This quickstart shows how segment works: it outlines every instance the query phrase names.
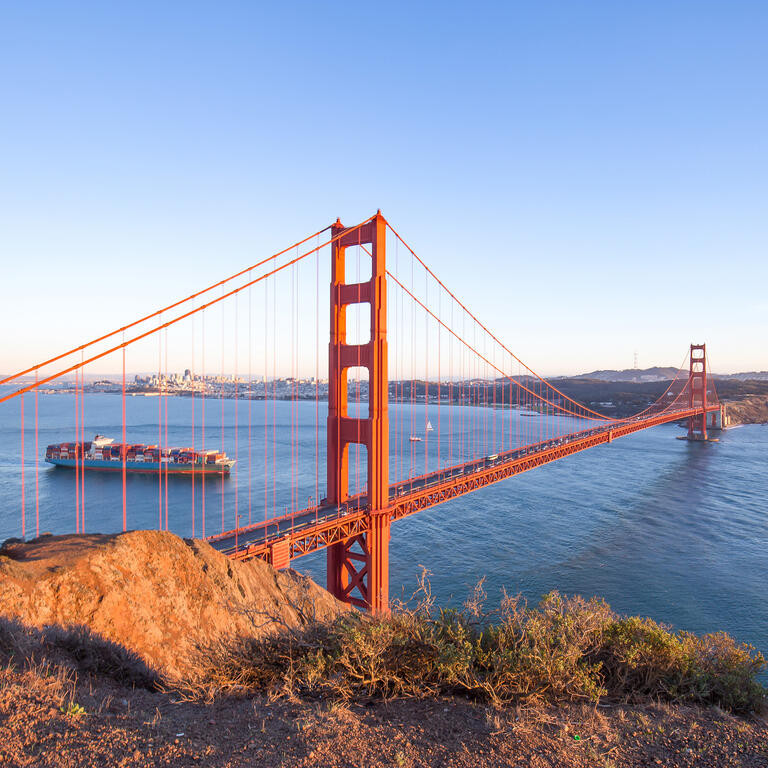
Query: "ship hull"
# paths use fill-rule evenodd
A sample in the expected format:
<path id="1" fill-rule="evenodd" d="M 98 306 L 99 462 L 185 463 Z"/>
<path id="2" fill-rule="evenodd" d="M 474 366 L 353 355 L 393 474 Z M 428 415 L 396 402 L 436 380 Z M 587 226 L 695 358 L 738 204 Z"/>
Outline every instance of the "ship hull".
<path id="1" fill-rule="evenodd" d="M 204 474 L 215 475 L 229 475 L 231 466 L 219 464 L 183 464 L 151 462 L 134 462 L 128 461 L 125 465 L 126 473 L 158 474 L 162 469 L 162 474 L 176 475 L 180 474 L 189 475 L 200 475 Z M 47 462 L 56 466 L 71 468 L 79 467 L 84 469 L 114 472 L 122 472 L 123 463 L 119 461 L 92 459 L 77 460 L 72 459 L 49 458 Z"/>

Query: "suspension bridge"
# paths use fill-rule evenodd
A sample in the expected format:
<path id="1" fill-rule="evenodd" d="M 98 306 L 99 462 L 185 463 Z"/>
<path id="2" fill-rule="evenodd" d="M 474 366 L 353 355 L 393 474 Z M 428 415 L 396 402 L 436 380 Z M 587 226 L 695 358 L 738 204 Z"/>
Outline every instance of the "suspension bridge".
<path id="1" fill-rule="evenodd" d="M 579 403 L 529 368 L 446 286 L 380 213 L 352 227 L 337 222 L 233 275 L 121 327 L 0 380 L 0 407 L 13 410 L 20 427 L 19 518 L 21 536 L 38 535 L 46 503 L 39 492 L 42 472 L 64 472 L 44 465 L 39 424 L 40 397 L 71 397 L 73 470 L 69 487 L 73 532 L 104 529 L 121 505 L 123 531 L 132 526 L 132 500 L 138 492 L 128 458 L 134 441 L 151 431 L 157 467 L 150 472 L 156 486 L 157 528 L 203 537 L 233 559 L 261 558 L 281 569 L 307 553 L 327 550 L 327 587 L 339 599 L 376 612 L 388 610 L 390 524 L 401 519 L 524 472 L 654 426 L 686 420 L 688 440 L 707 440 L 709 429 L 722 427 L 723 415 L 703 344 L 692 344 L 677 374 L 659 398 L 631 417 L 616 418 Z M 110 456 L 114 494 L 108 518 L 103 503 L 94 509 L 86 479 L 86 430 L 119 428 L 119 450 Z M 174 443 L 183 438 L 191 451 L 232 450 L 236 463 L 219 476 L 189 466 L 188 488 L 168 479 Z M 89 372 L 111 370 L 121 371 L 111 381 L 110 417 L 86 413 Z M 156 420 L 152 426 L 131 417 L 136 394 L 157 396 Z M 125 371 L 154 369 L 150 383 L 138 388 Z M 170 369 L 189 366 L 182 386 Z"/>

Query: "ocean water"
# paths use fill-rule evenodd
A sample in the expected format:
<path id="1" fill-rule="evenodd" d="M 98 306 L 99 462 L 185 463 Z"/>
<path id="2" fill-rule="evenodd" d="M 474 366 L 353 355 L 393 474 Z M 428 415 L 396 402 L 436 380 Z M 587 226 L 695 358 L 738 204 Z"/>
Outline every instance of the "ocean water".
<path id="1" fill-rule="evenodd" d="M 422 566 L 428 570 L 433 592 L 441 604 L 460 604 L 482 577 L 490 605 L 497 603 L 503 589 L 535 601 L 548 591 L 604 597 L 619 613 L 647 615 L 678 628 L 699 632 L 724 630 L 768 655 L 768 426 L 744 426 L 719 433 L 720 441 L 701 445 L 675 439 L 682 430 L 671 424 L 650 429 L 529 472 L 393 524 L 390 548 L 390 592 L 394 596 L 411 594 Z M 206 534 L 233 528 L 236 513 L 243 523 L 264 517 L 265 498 L 270 516 L 324 495 L 325 404 L 252 401 L 221 401 L 206 399 L 206 447 L 222 446 L 239 461 L 232 478 L 207 478 L 205 488 L 187 478 L 168 478 L 167 511 L 169 529 L 186 537 L 194 533 L 201 535 L 204 497 Z M 0 404 L 0 540 L 21 534 L 21 470 L 24 466 L 26 538 L 34 537 L 38 512 L 40 532 L 71 532 L 75 525 L 74 472 L 45 465 L 41 458 L 47 444 L 74 439 L 74 398 L 69 395 L 40 395 L 38 402 L 39 444 L 35 454 L 34 396 L 25 399 L 24 461 L 21 452 L 21 422 L 18 402 Z M 437 424 L 441 425 L 440 457 L 492 453 L 488 409 L 431 407 L 428 415 L 433 425 L 426 458 L 428 470 L 438 467 Z M 122 529 L 122 489 L 119 474 L 85 473 L 85 531 L 112 532 Z M 407 434 L 424 428 L 424 404 L 413 411 L 406 405 L 391 405 L 392 478 L 424 471 L 424 443 L 408 443 Z M 127 482 L 128 528 L 158 528 L 161 503 L 164 526 L 166 489 L 156 477 L 132 475 Z M 86 440 L 97 432 L 120 439 L 120 397 L 96 393 L 85 397 Z M 127 398 L 128 441 L 158 443 L 158 398 Z M 168 445 L 191 445 L 192 403 L 188 398 L 168 398 Z M 509 411 L 497 415 L 497 429 L 522 444 L 541 420 Z M 325 552 L 294 561 L 295 568 L 325 582 Z M 469 426 L 470 415 L 475 443 L 447 445 L 448 421 Z M 195 400 L 195 446 L 201 447 L 202 403 Z M 297 459 L 291 462 L 291 421 L 301 447 Z M 351 484 L 361 483 L 366 471 L 352 460 Z M 34 493 L 37 474 L 39 510 Z"/>

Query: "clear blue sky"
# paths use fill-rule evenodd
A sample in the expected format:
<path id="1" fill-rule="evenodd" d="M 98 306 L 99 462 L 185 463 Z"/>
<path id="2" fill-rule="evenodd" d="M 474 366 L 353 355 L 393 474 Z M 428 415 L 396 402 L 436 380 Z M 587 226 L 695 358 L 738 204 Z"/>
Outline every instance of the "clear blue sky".
<path id="1" fill-rule="evenodd" d="M 528 364 L 548 375 L 631 365 L 637 349 L 641 366 L 679 363 L 690 341 L 706 340 L 715 371 L 768 368 L 768 3 L 698 2 L 384 3 L 5 2 L 0 11 L 0 328 L 0 370 L 10 371 L 232 272 L 339 217 L 351 224 L 380 209 L 439 274 Z"/>

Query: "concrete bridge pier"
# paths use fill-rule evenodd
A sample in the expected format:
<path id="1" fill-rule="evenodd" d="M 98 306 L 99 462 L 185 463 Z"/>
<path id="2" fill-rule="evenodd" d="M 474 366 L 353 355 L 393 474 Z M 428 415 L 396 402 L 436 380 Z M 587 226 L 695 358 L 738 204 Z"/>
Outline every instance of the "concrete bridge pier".
<path id="1" fill-rule="evenodd" d="M 728 419 L 726 405 L 721 403 L 719 410 L 711 412 L 707 414 L 707 430 L 723 430 L 727 428 L 728 424 Z"/>

